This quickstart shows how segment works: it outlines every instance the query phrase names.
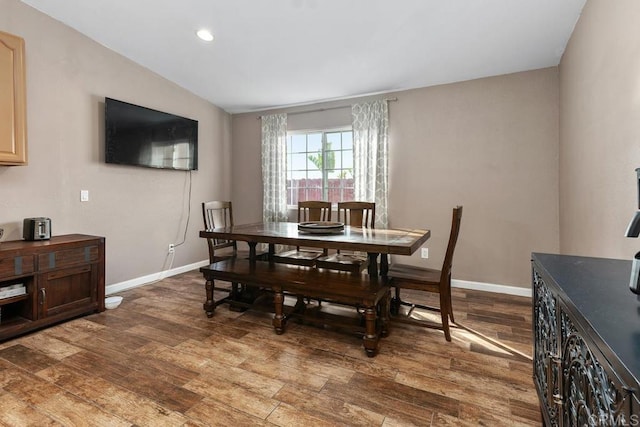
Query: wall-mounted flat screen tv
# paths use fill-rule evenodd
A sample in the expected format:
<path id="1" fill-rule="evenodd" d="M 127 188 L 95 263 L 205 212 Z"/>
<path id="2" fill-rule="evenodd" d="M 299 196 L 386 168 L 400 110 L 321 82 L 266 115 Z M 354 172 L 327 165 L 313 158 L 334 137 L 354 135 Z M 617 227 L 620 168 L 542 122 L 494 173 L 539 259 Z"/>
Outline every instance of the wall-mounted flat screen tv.
<path id="1" fill-rule="evenodd" d="M 106 163 L 140 166 L 154 168 L 180 170 L 197 170 L 198 164 L 198 121 L 109 98 L 105 98 L 105 159 Z"/>

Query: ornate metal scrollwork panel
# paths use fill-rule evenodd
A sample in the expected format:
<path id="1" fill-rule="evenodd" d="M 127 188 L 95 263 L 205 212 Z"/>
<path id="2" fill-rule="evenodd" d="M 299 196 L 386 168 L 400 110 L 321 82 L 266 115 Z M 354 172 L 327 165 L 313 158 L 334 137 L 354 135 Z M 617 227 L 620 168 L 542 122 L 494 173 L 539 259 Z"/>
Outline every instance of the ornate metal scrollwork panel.
<path id="1" fill-rule="evenodd" d="M 562 357 L 562 371 L 564 408 L 563 413 L 564 425 L 573 426 L 630 426 L 628 396 L 620 382 L 602 366 L 582 337 L 578 333 L 570 318 L 565 312 L 560 312 L 563 350 Z"/>
<path id="2" fill-rule="evenodd" d="M 533 274 L 534 306 L 534 379 L 537 384 L 538 389 L 550 396 L 559 395 L 559 374 L 557 366 L 551 359 L 558 355 L 557 318 L 557 306 L 556 299 L 544 282 L 541 276 L 534 270 Z M 558 426 L 558 412 L 557 405 L 550 399 L 541 399 L 543 409 L 549 416 L 551 426 Z"/>

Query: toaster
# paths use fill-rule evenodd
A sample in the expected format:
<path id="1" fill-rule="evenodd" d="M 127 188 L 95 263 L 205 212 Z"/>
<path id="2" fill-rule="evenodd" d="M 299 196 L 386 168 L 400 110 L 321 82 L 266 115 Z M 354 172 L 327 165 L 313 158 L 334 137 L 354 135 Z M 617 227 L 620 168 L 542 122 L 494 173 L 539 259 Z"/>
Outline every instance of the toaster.
<path id="1" fill-rule="evenodd" d="M 23 222 L 23 238 L 30 241 L 39 240 L 46 240 L 50 239 L 51 235 L 51 222 L 50 218 L 42 217 L 36 217 L 32 218 L 25 218 Z"/>

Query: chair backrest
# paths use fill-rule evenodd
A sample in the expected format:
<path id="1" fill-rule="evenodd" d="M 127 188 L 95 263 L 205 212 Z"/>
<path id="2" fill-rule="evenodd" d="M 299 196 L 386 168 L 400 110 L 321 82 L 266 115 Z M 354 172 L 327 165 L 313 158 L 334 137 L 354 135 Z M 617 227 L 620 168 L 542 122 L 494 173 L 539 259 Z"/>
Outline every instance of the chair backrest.
<path id="1" fill-rule="evenodd" d="M 361 202 L 355 201 L 353 202 L 342 202 L 338 203 L 338 218 L 347 225 L 358 227 L 374 228 L 375 224 L 375 203 L 371 202 Z"/>
<path id="2" fill-rule="evenodd" d="M 232 203 L 229 201 L 210 201 L 202 203 L 202 211 L 205 229 L 209 229 L 227 227 L 233 226 L 233 220 Z M 215 251 L 218 250 L 229 247 L 233 248 L 234 254 L 237 250 L 236 242 L 234 241 L 219 239 L 207 239 L 210 262 L 214 263 Z"/>
<path id="3" fill-rule="evenodd" d="M 298 203 L 298 222 L 317 221 L 331 221 L 332 214 L 331 207 L 331 202 L 321 201 L 302 201 Z"/>
<path id="4" fill-rule="evenodd" d="M 441 272 L 441 282 L 444 280 L 450 281 L 450 277 L 451 273 L 453 256 L 460 229 L 462 212 L 462 206 L 458 206 L 453 209 L 451 230 L 448 244 Z"/>

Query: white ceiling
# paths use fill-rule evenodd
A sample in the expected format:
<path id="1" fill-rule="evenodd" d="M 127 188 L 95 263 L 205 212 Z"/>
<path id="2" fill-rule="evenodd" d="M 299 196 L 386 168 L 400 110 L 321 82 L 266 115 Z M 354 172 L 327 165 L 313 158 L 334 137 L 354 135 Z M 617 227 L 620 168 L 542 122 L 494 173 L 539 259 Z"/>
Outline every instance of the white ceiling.
<path id="1" fill-rule="evenodd" d="M 102 44 L 232 113 L 243 112 L 415 88 L 542 68 L 557 65 L 586 0 L 55 0 L 21 0 Z M 202 42 L 194 33 L 201 28 L 210 28 L 216 39 L 210 43 Z"/>

